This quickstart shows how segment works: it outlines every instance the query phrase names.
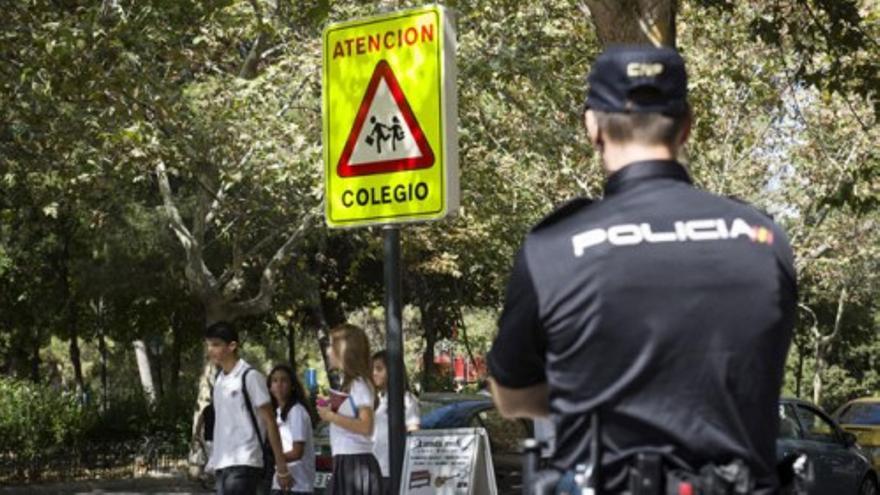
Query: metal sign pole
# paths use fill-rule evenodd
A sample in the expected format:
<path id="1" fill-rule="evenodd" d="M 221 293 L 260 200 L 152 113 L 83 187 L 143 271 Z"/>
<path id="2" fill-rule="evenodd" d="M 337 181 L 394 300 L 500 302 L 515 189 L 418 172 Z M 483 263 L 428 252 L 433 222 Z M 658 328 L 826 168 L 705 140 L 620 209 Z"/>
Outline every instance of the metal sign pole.
<path id="1" fill-rule="evenodd" d="M 405 438 L 404 415 L 404 374 L 401 297 L 400 240 L 400 229 L 395 226 L 387 226 L 383 229 L 384 247 L 384 268 L 387 364 L 388 382 L 387 394 L 388 406 L 388 420 L 391 493 L 397 495 L 400 491 L 400 481 L 404 454 Z"/>

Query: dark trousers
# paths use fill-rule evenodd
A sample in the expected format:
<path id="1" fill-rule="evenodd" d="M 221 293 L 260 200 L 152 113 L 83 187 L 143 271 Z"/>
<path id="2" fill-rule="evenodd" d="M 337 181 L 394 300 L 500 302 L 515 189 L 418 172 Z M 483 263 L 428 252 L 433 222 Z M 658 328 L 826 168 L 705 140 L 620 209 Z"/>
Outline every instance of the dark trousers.
<path id="1" fill-rule="evenodd" d="M 269 486 L 262 476 L 262 469 L 249 466 L 231 466 L 215 472 L 216 482 L 216 495 L 263 495 L 268 493 Z"/>

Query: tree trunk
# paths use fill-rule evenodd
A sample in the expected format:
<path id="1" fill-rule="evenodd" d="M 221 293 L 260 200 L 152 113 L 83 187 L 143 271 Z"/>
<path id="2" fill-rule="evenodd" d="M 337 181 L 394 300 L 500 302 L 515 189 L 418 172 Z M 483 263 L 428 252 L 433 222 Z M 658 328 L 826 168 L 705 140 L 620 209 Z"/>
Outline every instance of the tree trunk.
<path id="1" fill-rule="evenodd" d="M 327 349 L 329 345 L 329 326 L 324 311 L 320 302 L 313 304 L 309 311 L 310 315 L 309 321 L 311 325 L 319 347 L 324 365 L 325 373 L 332 388 L 339 388 L 339 384 L 334 382 Z"/>
<path id="2" fill-rule="evenodd" d="M 146 346 L 143 340 L 138 339 L 133 342 L 133 345 L 138 369 L 143 391 L 149 404 L 154 404 L 156 400 L 156 391 L 154 385 L 150 362 Z"/>
<path id="3" fill-rule="evenodd" d="M 100 363 L 100 376 L 102 392 L 102 411 L 106 412 L 108 409 L 108 364 L 109 358 L 105 335 L 104 306 L 104 301 L 102 296 L 96 303 L 96 308 L 98 327 Z"/>
<path id="4" fill-rule="evenodd" d="M 24 335 L 19 334 L 15 336 L 11 346 L 7 358 L 6 368 L 8 375 L 18 379 L 23 379 L 34 376 L 33 371 L 33 360 L 32 347 L 34 344 L 30 341 L 26 340 Z M 39 378 L 39 374 L 35 377 Z"/>
<path id="5" fill-rule="evenodd" d="M 154 382 L 157 398 L 161 398 L 164 397 L 164 385 L 162 369 L 162 358 L 161 351 L 154 353 L 151 347 L 147 347 L 147 354 L 150 361 L 151 371 L 153 372 Z M 152 337 L 156 339 L 161 337 Z"/>
<path id="6" fill-rule="evenodd" d="M 813 403 L 819 405 L 822 397 L 823 387 L 822 376 L 825 366 L 825 347 L 820 339 L 815 345 L 814 358 L 814 370 L 812 382 L 813 392 Z"/>
<path id="7" fill-rule="evenodd" d="M 806 348 L 802 345 L 798 345 L 797 350 L 798 353 L 797 366 L 795 378 L 795 395 L 798 399 L 802 397 L 802 389 L 804 368 Z"/>
<path id="8" fill-rule="evenodd" d="M 813 403 L 819 405 L 822 398 L 823 387 L 822 374 L 827 366 L 827 356 L 835 340 L 841 329 L 842 318 L 847 294 L 847 288 L 843 287 L 840 292 L 833 329 L 830 334 L 824 336 L 819 333 L 818 326 L 814 327 L 815 345 L 813 387 Z"/>
<path id="9" fill-rule="evenodd" d="M 62 235 L 64 240 L 61 254 L 58 263 L 61 279 L 62 297 L 65 302 L 66 324 L 69 341 L 69 355 L 73 370 L 77 396 L 81 398 L 84 390 L 84 382 L 81 361 L 81 354 L 78 342 L 78 320 L 77 305 L 71 289 L 71 284 L 69 267 L 70 255 L 70 236 L 66 230 L 62 230 Z"/>
<path id="10" fill-rule="evenodd" d="M 205 308 L 206 326 L 207 327 L 221 321 L 232 322 L 234 319 L 230 313 L 227 302 L 218 296 L 207 299 L 203 299 L 203 303 Z"/>
<path id="11" fill-rule="evenodd" d="M 199 384 L 192 424 L 192 435 L 190 443 L 190 451 L 188 468 L 188 474 L 193 478 L 198 478 L 203 473 L 204 465 L 194 462 L 198 458 L 197 454 L 201 447 L 199 437 L 202 432 L 198 431 L 203 424 L 201 420 L 201 414 L 204 408 L 212 401 L 211 392 L 214 379 L 218 369 L 206 359 L 204 363 L 202 374 L 199 380 Z"/>
<path id="12" fill-rule="evenodd" d="M 677 9 L 677 0 L 585 0 L 599 39 L 603 46 L 614 44 L 652 44 L 656 46 L 675 46 L 676 40 L 675 18 Z"/>
<path id="13" fill-rule="evenodd" d="M 106 413 L 108 401 L 108 351 L 106 343 L 104 321 L 104 302 L 103 297 L 99 297 L 92 301 L 90 305 L 95 315 L 95 318 L 97 330 L 100 367 L 101 397 L 101 411 Z"/>
<path id="14" fill-rule="evenodd" d="M 84 392 L 84 381 L 81 360 L 81 353 L 78 341 L 78 334 L 75 321 L 74 319 L 71 329 L 71 333 L 69 345 L 69 353 L 74 372 L 74 377 L 77 391 L 77 395 L 81 397 Z"/>
<path id="15" fill-rule="evenodd" d="M 40 340 L 38 335 L 34 335 L 32 342 L 31 356 L 30 377 L 32 382 L 39 383 L 40 378 L 39 367 L 40 369 L 41 360 L 39 352 L 40 350 Z"/>
<path id="16" fill-rule="evenodd" d="M 423 325 L 425 340 L 425 347 L 422 358 L 423 362 L 422 391 L 427 393 L 433 387 L 434 365 L 435 354 L 434 350 L 437 339 L 437 330 L 431 325 Z"/>
<path id="17" fill-rule="evenodd" d="M 179 384 L 181 364 L 182 344 L 181 340 L 182 336 L 182 330 L 180 327 L 182 324 L 182 319 L 176 311 L 171 318 L 172 341 L 169 386 L 172 394 L 177 395 L 179 391 Z"/>
<path id="18" fill-rule="evenodd" d="M 467 332 L 467 329 L 462 316 L 459 320 L 458 327 L 461 331 L 462 338 L 468 358 L 472 366 L 476 368 L 477 364 L 475 357 L 472 350 Z M 467 372 L 465 375 L 465 381 L 467 381 Z"/>
<path id="19" fill-rule="evenodd" d="M 293 319 L 291 318 L 287 325 L 287 330 L 286 335 L 288 348 L 287 350 L 288 358 L 288 362 L 291 367 L 295 370 L 297 369 L 296 362 L 296 348 L 295 335 L 296 337 L 295 325 Z"/>
<path id="20" fill-rule="evenodd" d="M 101 397 L 102 411 L 106 412 L 108 408 L 108 350 L 105 339 L 103 326 L 99 327 L 98 341 L 101 367 L 100 369 L 101 391 L 102 389 Z"/>

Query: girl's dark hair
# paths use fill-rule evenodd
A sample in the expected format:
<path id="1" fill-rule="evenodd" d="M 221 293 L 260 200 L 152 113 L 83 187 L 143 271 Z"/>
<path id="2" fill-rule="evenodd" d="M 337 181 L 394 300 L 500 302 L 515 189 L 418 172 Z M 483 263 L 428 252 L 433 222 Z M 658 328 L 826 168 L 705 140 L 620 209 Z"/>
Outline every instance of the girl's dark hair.
<path id="1" fill-rule="evenodd" d="M 385 365 L 387 374 L 388 362 L 387 351 L 383 349 L 373 354 L 371 358 L 371 363 L 377 361 L 381 361 Z M 408 376 L 404 368 L 403 378 L 404 376 L 404 391 L 412 393 L 410 389 Z M 386 378 L 386 384 L 381 392 L 385 393 L 387 390 L 387 376 Z"/>
<path id="2" fill-rule="evenodd" d="M 290 397 L 288 397 L 285 404 L 281 410 L 281 419 L 285 422 L 290 409 L 297 404 L 301 404 L 306 410 L 313 425 L 316 423 L 316 412 L 313 407 L 304 388 L 292 367 L 286 364 L 278 364 L 272 368 L 271 372 L 267 376 L 267 388 L 271 389 L 272 376 L 277 372 L 283 372 L 287 374 L 291 383 L 291 388 Z M 278 409 L 280 405 L 275 397 L 270 393 L 273 409 Z"/>

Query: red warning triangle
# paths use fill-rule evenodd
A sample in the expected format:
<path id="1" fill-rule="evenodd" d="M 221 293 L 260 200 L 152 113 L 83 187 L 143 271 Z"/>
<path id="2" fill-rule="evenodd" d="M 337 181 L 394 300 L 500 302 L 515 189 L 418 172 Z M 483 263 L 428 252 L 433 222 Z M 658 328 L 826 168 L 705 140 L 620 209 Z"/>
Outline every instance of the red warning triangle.
<path id="1" fill-rule="evenodd" d="M 388 63 L 381 59 L 376 66 L 361 103 L 345 146 L 338 162 L 337 172 L 340 177 L 349 177 L 429 168 L 434 164 L 435 158 L 430 146 L 401 88 Z"/>

